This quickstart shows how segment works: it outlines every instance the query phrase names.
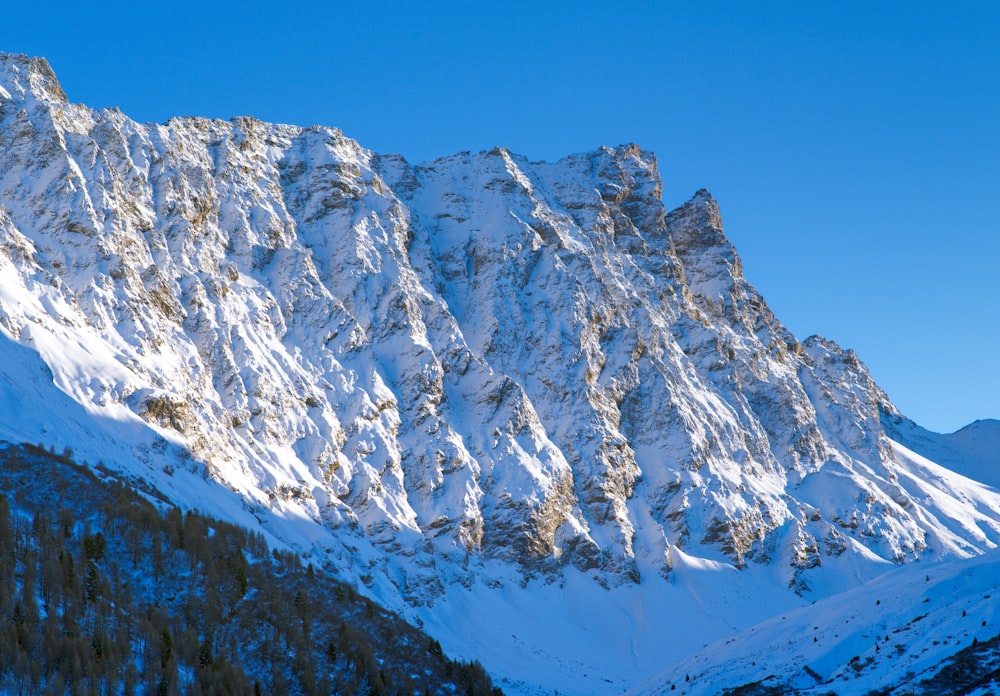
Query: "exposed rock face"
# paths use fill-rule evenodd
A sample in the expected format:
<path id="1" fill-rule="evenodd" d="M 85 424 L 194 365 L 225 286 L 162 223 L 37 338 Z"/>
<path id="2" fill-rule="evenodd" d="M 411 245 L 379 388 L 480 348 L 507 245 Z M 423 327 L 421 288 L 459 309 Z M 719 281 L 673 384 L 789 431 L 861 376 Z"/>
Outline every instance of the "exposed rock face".
<path id="1" fill-rule="evenodd" d="M 675 211 L 665 211 L 655 157 L 632 145 L 537 164 L 500 149 L 413 165 L 398 156 L 372 154 L 334 129 L 187 118 L 140 126 L 115 110 L 94 111 L 69 102 L 45 61 L 4 54 L 0 59 L 0 324 L 6 336 L 41 353 L 62 389 L 95 415 L 141 419 L 183 445 L 212 478 L 244 494 L 251 509 L 294 509 L 339 539 L 364 538 L 384 555 L 359 573 L 385 572 L 410 602 L 432 601 L 442 584 L 441 561 L 452 559 L 457 577 L 470 571 L 469 558 L 498 559 L 519 565 L 529 575 L 549 576 L 570 565 L 608 584 L 636 582 L 647 572 L 669 575 L 675 549 L 745 565 L 752 561 L 778 561 L 788 583 L 806 582 L 804 572 L 846 552 L 902 562 L 932 546 L 936 555 L 966 548 L 926 521 L 941 514 L 899 484 L 880 414 L 896 412 L 855 355 L 817 337 L 801 342 L 784 329 L 742 274 L 740 259 L 724 235 L 717 203 L 703 190 Z M 984 537 L 966 550 L 1000 540 L 998 514 L 984 512 Z"/>

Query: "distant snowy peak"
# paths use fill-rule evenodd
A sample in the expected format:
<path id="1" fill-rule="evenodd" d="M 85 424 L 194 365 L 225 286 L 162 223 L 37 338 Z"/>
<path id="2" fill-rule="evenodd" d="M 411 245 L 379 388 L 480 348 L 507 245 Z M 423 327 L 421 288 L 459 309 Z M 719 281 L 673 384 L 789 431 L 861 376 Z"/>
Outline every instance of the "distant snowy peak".
<path id="1" fill-rule="evenodd" d="M 1000 474 L 1000 420 L 990 419 L 980 419 L 947 436 L 953 446 L 963 453 L 966 462 L 978 462 L 989 463 L 997 474 Z"/>
<path id="2" fill-rule="evenodd" d="M 1000 491 L 1000 421 L 990 419 L 978 420 L 951 434 L 941 434 L 926 430 L 894 411 L 883 414 L 883 424 L 891 437 L 927 458 L 945 465 L 968 477 L 988 484 Z"/>

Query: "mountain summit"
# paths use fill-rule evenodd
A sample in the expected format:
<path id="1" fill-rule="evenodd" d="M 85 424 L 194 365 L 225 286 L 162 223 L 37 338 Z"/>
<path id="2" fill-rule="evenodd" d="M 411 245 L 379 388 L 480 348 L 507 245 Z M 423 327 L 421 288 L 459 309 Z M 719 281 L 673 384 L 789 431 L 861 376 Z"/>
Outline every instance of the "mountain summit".
<path id="1" fill-rule="evenodd" d="M 265 530 L 274 544 L 296 547 L 382 603 L 425 625 L 453 653 L 477 657 L 515 692 L 613 693 L 699 646 L 786 608 L 856 585 L 895 564 L 970 556 L 1000 541 L 1000 494 L 917 456 L 897 441 L 904 420 L 854 353 L 815 336 L 801 342 L 782 326 L 744 277 L 739 256 L 725 236 L 718 204 L 706 190 L 668 212 L 656 159 L 633 144 L 570 156 L 554 163 L 531 162 L 502 148 L 417 163 L 367 150 L 335 129 L 186 117 L 144 126 L 115 111 L 70 104 L 45 60 L 0 54 L 0 396 L 0 437 L 63 447 L 128 479 L 148 481 L 177 502 Z M 690 618 L 690 637 L 663 622 Z M 763 591 L 775 606 L 747 606 Z"/>

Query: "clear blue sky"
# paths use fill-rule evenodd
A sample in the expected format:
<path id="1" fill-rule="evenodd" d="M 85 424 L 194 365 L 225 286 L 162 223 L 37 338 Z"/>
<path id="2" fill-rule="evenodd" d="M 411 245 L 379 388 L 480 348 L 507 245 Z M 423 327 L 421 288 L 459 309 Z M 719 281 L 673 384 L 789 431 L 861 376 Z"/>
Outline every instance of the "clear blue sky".
<path id="1" fill-rule="evenodd" d="M 177 2 L 8 2 L 0 11 L 0 49 L 48 57 L 71 99 L 95 107 L 118 106 L 136 121 L 163 121 L 174 115 L 230 116 L 248 114 L 270 121 L 337 126 L 372 150 L 402 153 L 414 162 L 449 153 L 505 145 L 534 159 L 550 159 L 608 144 L 635 142 L 659 155 L 667 205 L 678 205 L 703 186 L 719 199 L 728 234 L 743 257 L 745 274 L 762 292 L 779 318 L 801 338 L 816 332 L 856 350 L 902 411 L 930 429 L 949 432 L 977 418 L 1000 417 L 1000 9 L 997 2 L 490 2 Z"/>

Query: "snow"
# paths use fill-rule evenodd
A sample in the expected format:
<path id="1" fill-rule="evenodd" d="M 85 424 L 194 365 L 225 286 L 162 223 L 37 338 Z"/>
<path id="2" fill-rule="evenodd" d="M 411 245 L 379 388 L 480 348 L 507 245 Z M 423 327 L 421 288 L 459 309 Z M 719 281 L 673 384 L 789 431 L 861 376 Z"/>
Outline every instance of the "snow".
<path id="1" fill-rule="evenodd" d="M 558 583 L 532 581 L 522 585 L 508 569 L 487 567 L 482 575 L 491 579 L 468 588 L 455 588 L 442 600 L 418 614 L 425 630 L 441 638 L 444 649 L 460 655 L 473 655 L 489 667 L 507 693 L 533 695 L 558 693 L 573 696 L 621 693 L 639 678 L 653 674 L 666 662 L 759 621 L 778 610 L 804 604 L 804 600 L 769 582 L 768 571 L 759 568 L 748 572 L 678 553 L 677 575 L 670 581 L 655 577 L 636 585 L 626 585 L 605 589 L 585 574 L 571 571 Z"/>
<path id="2" fill-rule="evenodd" d="M 764 685 L 794 687 L 799 694 L 864 693 L 877 688 L 912 685 L 934 674 L 944 660 L 974 641 L 984 641 L 1000 633 L 1000 577 L 998 552 L 992 551 L 974 558 L 898 568 L 854 589 L 784 613 L 706 647 L 697 654 L 678 661 L 647 682 L 627 692 L 632 696 L 653 696 L 657 694 L 711 694 L 764 679 Z"/>
<path id="3" fill-rule="evenodd" d="M 886 418 L 887 428 L 894 438 L 911 450 L 930 460 L 948 467 L 970 478 L 1000 489 L 1000 421 L 987 419 L 976 421 L 951 434 L 939 434 L 925 429 L 909 420 L 901 418 Z"/>

